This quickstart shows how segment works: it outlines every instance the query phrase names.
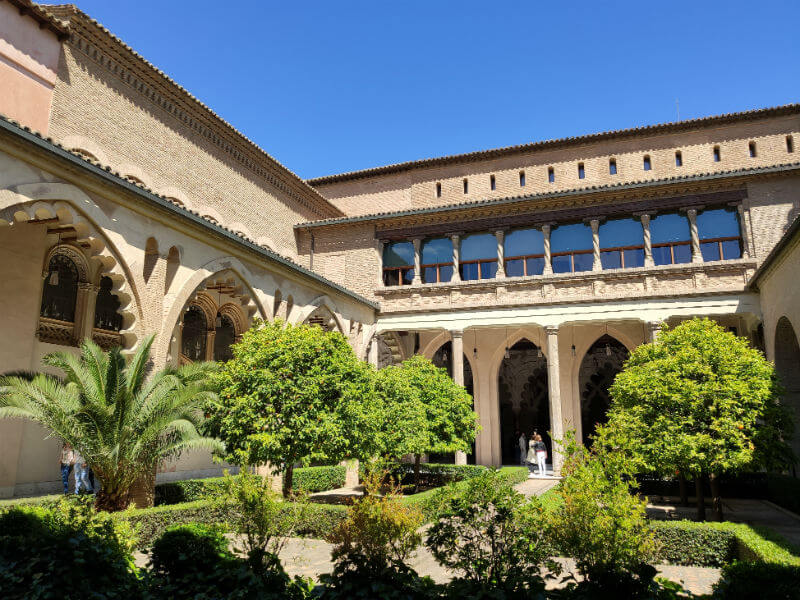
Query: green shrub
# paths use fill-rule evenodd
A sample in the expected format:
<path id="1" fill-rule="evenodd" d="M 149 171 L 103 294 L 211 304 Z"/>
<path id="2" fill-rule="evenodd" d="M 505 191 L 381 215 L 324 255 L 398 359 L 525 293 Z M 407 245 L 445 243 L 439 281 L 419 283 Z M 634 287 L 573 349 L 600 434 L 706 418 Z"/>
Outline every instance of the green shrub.
<path id="1" fill-rule="evenodd" d="M 480 465 L 463 465 L 428 463 L 420 463 L 420 485 L 427 488 L 438 487 L 454 482 L 466 480 L 486 472 L 488 467 Z M 403 485 L 413 484 L 414 478 L 414 463 L 393 463 L 388 470 L 388 474 L 397 483 Z M 362 468 L 362 480 L 365 474 Z"/>
<path id="2" fill-rule="evenodd" d="M 60 501 L 52 510 L 41 507 L 15 507 L 0 515 L 0 588 L 3 598 L 48 599 L 101 597 L 109 599 L 142 597 L 142 587 L 131 553 L 134 543 L 132 531 L 128 524 L 118 522 L 107 514 L 95 512 L 88 499 Z"/>
<path id="3" fill-rule="evenodd" d="M 751 600 L 755 598 L 762 600 L 790 600 L 797 597 L 800 590 L 800 567 L 780 564 L 758 563 L 737 561 L 723 567 L 720 580 L 715 584 L 712 598 L 728 600 Z"/>
<path id="4" fill-rule="evenodd" d="M 212 498 L 218 496 L 223 490 L 225 477 L 181 480 L 159 484 L 155 486 L 155 505 L 159 506 Z M 293 470 L 293 490 L 300 492 L 315 493 L 345 486 L 346 467 L 338 465 L 336 466 L 325 466 L 301 468 Z"/>
<path id="5" fill-rule="evenodd" d="M 729 563 L 737 556 L 737 537 L 733 531 L 709 528 L 706 523 L 697 523 L 689 521 L 667 521 L 665 522 L 653 522 L 651 526 L 655 533 L 656 544 L 658 548 L 656 558 L 660 562 L 671 564 L 710 567 L 719 567 Z"/>
<path id="6" fill-rule="evenodd" d="M 231 560 L 235 558 L 228 548 L 228 541 L 224 535 L 224 529 L 219 526 L 196 523 L 190 523 L 169 527 L 154 543 L 151 551 L 150 568 L 153 573 L 160 576 L 184 577 L 193 574 L 198 570 L 210 570 L 223 560 Z"/>
<path id="7" fill-rule="evenodd" d="M 558 571 L 556 564 L 548 560 L 553 553 L 545 532 L 544 512 L 535 497 L 528 502 L 523 495 L 516 492 L 500 473 L 488 472 L 465 482 L 464 486 L 449 486 L 439 491 L 434 522 L 428 533 L 426 544 L 439 564 L 458 574 L 454 586 L 458 587 L 462 596 L 468 590 L 477 595 L 498 592 L 523 595 L 544 592 L 544 581 L 539 570 L 546 562 L 551 571 Z"/>

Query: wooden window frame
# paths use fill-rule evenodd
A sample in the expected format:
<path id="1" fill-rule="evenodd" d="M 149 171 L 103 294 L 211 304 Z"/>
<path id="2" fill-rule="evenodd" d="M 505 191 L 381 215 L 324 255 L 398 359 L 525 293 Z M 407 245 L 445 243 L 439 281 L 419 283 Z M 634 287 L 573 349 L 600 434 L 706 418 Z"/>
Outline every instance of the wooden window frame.
<path id="1" fill-rule="evenodd" d="M 477 280 L 494 278 L 496 276 L 488 277 L 482 277 L 482 268 L 484 264 L 489 264 L 494 263 L 495 265 L 498 261 L 497 258 L 488 258 L 486 259 L 476 259 L 463 261 L 459 261 L 459 274 L 462 281 L 473 281 Z M 473 264 L 478 264 L 478 275 L 477 279 L 465 279 L 463 273 L 462 267 L 465 265 L 470 265 Z M 496 275 L 496 269 L 495 272 Z"/>
<path id="2" fill-rule="evenodd" d="M 743 244 L 741 236 L 728 236 L 724 237 L 700 239 L 699 243 L 701 247 L 701 255 L 702 253 L 702 244 L 717 243 L 718 245 L 720 260 L 736 260 L 733 258 L 725 258 L 723 250 L 723 243 L 730 241 L 739 241 L 740 257 L 736 257 L 741 259 Z"/>
<path id="3" fill-rule="evenodd" d="M 604 252 L 619 252 L 620 258 L 620 268 L 627 268 L 625 265 L 625 251 L 636 250 L 641 250 L 644 252 L 645 248 L 643 244 L 639 245 L 636 245 L 600 248 L 601 262 L 602 264 L 602 256 Z"/>
<path id="4" fill-rule="evenodd" d="M 528 273 L 528 259 L 534 259 L 539 258 L 544 259 L 546 255 L 542 254 L 531 254 L 512 256 L 504 258 L 504 267 L 507 273 L 508 266 L 508 262 L 516 260 L 522 260 L 523 264 L 523 276 L 541 275 L 539 274 L 532 274 Z"/>
<path id="5" fill-rule="evenodd" d="M 412 266 L 388 267 L 383 267 L 383 278 L 384 286 L 389 287 L 397 287 L 407 285 L 411 285 L 411 282 L 405 282 L 405 274 L 409 271 L 413 271 L 415 266 L 411 265 Z M 386 274 L 395 271 L 397 272 L 397 283 L 386 284 Z"/>
<path id="6" fill-rule="evenodd" d="M 575 255 L 593 254 L 593 248 L 588 250 L 579 250 L 567 251 L 551 253 L 551 266 L 552 268 L 553 258 L 561 256 L 570 256 L 570 273 L 575 273 L 575 260 L 574 262 Z M 576 271 L 579 272 L 587 272 L 585 271 Z"/>
<path id="7" fill-rule="evenodd" d="M 420 276 L 423 283 L 441 283 L 441 268 L 449 266 L 453 267 L 454 263 L 452 262 L 432 263 L 420 264 L 420 269 L 421 271 Z M 427 268 L 435 268 L 436 272 L 436 281 L 428 281 L 424 279 L 424 275 Z"/>
<path id="8" fill-rule="evenodd" d="M 676 263 L 674 253 L 674 247 L 679 246 L 691 246 L 692 242 L 690 240 L 686 241 L 667 242 L 661 243 L 653 243 L 651 246 L 652 249 L 664 247 L 670 247 L 670 262 L 666 264 L 684 264 L 682 263 Z"/>

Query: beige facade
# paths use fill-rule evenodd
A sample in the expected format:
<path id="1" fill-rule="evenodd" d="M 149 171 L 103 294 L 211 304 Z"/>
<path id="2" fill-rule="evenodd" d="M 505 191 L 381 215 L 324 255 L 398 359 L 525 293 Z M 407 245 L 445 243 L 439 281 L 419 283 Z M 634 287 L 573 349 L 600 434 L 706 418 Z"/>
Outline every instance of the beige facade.
<path id="1" fill-rule="evenodd" d="M 0 165 L 0 270 L 5 284 L 0 292 L 0 371 L 39 369 L 46 352 L 71 350 L 85 337 L 131 352 L 147 335 L 155 335 L 154 366 L 226 357 L 229 348 L 256 318 L 318 323 L 346 334 L 358 355 L 381 367 L 421 352 L 446 368 L 472 392 L 481 430 L 469 460 L 493 466 L 513 461 L 514 433 L 534 429 L 557 438 L 570 428 L 584 441 L 605 412 L 608 385 L 630 349 L 657 336 L 661 327 L 694 316 L 710 316 L 766 350 L 784 374 L 799 373 L 796 244 L 783 236 L 800 210 L 800 109 L 797 105 L 427 160 L 302 181 L 92 19 L 73 6 L 39 7 L 27 0 L 0 3 Z M 0 497 L 46 492 L 58 489 L 57 442 L 34 424 L 0 421 Z M 161 467 L 159 480 L 219 474 L 222 467 L 200 452 Z M 641 233 L 634 245 L 609 249 L 604 237 L 611 223 L 624 222 Z M 543 247 L 517 258 L 507 242 L 521 231 Z M 684 238 L 662 241 L 655 235 L 662 215 L 679 222 Z M 399 244 L 410 252 L 408 265 L 384 265 L 384 253 Z M 585 245 L 562 252 L 557 237 L 572 226 Z M 481 237 L 490 254 L 471 261 L 465 240 Z M 433 267 L 424 260 L 426 248 L 437 239 L 447 250 Z M 714 214 L 736 224 L 734 233 L 712 234 Z M 787 378 L 787 402 L 800 403 L 800 385 Z M 387 285 L 395 275 L 408 277 L 407 285 Z"/>

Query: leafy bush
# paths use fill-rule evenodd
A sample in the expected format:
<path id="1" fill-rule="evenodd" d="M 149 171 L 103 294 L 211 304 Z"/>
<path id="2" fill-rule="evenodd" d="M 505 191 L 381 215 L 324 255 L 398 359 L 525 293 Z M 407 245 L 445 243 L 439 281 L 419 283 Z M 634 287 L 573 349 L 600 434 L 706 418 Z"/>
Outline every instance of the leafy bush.
<path id="1" fill-rule="evenodd" d="M 800 567 L 786 565 L 737 561 L 723 567 L 720 580 L 715 584 L 712 598 L 728 600 L 751 600 L 755 598 L 762 600 L 789 600 L 797 597 L 800 586 Z"/>
<path id="2" fill-rule="evenodd" d="M 420 486 L 428 488 L 439 487 L 454 482 L 466 480 L 486 472 L 488 467 L 480 465 L 465 465 L 420 463 Z M 389 467 L 388 475 L 398 483 L 403 485 L 412 484 L 414 477 L 414 463 L 395 463 Z"/>
<path id="3" fill-rule="evenodd" d="M 544 534 L 545 525 L 541 508 L 535 497 L 529 502 L 511 487 L 499 473 L 488 472 L 465 482 L 465 486 L 452 486 L 439 491 L 438 508 L 433 526 L 429 530 L 426 545 L 441 565 L 458 573 L 457 581 L 454 586 L 488 594 L 492 590 L 521 594 L 544 591 L 544 581 L 539 570 L 553 552 Z M 551 562 L 548 566 L 553 570 L 558 571 L 556 564 Z"/>
<path id="4" fill-rule="evenodd" d="M 155 506 L 188 502 L 216 497 L 223 491 L 225 477 L 181 480 L 159 484 L 155 486 Z M 293 490 L 301 492 L 315 493 L 345 486 L 346 467 L 340 465 L 336 466 L 326 466 L 299 468 L 294 470 Z"/>
<path id="5" fill-rule="evenodd" d="M 50 510 L 40 507 L 17 507 L 0 514 L 0 588 L 3 592 L 3 598 L 48 599 L 103 597 L 108 598 L 141 598 L 142 588 L 131 553 L 135 541 L 129 524 L 119 522 L 105 513 L 95 512 L 88 499 L 63 500 Z"/>
<path id="6" fill-rule="evenodd" d="M 737 555 L 737 537 L 732 531 L 708 528 L 705 524 L 688 521 L 668 521 L 651 523 L 654 531 L 658 549 L 657 554 L 658 561 L 670 564 L 712 567 L 718 567 L 730 563 Z"/>
<path id="7" fill-rule="evenodd" d="M 646 521 L 645 501 L 632 494 L 626 479 L 626 466 L 624 456 L 617 454 L 602 455 L 579 449 L 573 438 L 568 438 L 565 448 L 564 478 L 555 493 L 562 499 L 549 513 L 549 530 L 554 542 L 562 552 L 575 559 L 578 570 L 586 580 L 581 586 L 610 595 L 638 597 L 649 592 L 656 572 L 647 564 L 655 555 L 656 546 L 653 532 Z"/>

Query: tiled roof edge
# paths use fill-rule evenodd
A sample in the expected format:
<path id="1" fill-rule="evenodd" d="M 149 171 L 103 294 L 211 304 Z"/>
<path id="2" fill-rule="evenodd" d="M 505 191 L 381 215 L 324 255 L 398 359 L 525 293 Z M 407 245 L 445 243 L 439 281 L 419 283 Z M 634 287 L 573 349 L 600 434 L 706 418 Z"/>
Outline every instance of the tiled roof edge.
<path id="1" fill-rule="evenodd" d="M 800 170 L 800 161 L 764 167 L 755 167 L 705 173 L 651 180 L 643 180 L 599 186 L 591 186 L 551 192 L 513 196 L 497 199 L 485 199 L 455 204 L 387 212 L 298 223 L 293 226 L 296 230 L 331 225 L 346 224 L 418 215 L 441 213 L 472 208 L 490 206 L 500 206 L 529 200 L 548 199 L 612 191 L 621 191 L 679 183 L 705 181 L 734 177 L 755 175 Z"/>
<path id="2" fill-rule="evenodd" d="M 106 27 L 73 4 L 55 4 L 45 6 L 59 15 L 76 16 L 99 30 L 153 74 L 161 78 L 166 84 L 175 88 L 180 95 L 206 113 L 214 120 L 220 123 L 225 129 L 269 161 L 281 171 L 289 175 L 290 179 L 313 198 L 314 202 L 318 205 L 320 212 L 338 213 L 342 212 L 303 179 L 284 165 L 237 129 L 168 75 L 145 58 Z"/>
<path id="3" fill-rule="evenodd" d="M 511 146 L 404 162 L 354 171 L 312 178 L 305 180 L 312 186 L 316 186 L 369 177 L 463 162 L 472 162 L 545 149 L 577 145 L 616 138 L 633 137 L 641 135 L 678 131 L 704 126 L 751 120 L 766 117 L 800 114 L 800 103 L 793 103 L 775 107 L 763 108 L 685 120 L 643 126 L 540 141 Z"/>
<path id="4" fill-rule="evenodd" d="M 44 7 L 30 0 L 8 0 L 10 4 L 16 6 L 21 15 L 27 15 L 36 20 L 40 25 L 40 27 L 46 27 L 52 31 L 60 40 L 66 39 L 69 35 L 70 31 L 68 23 L 64 22 L 51 12 Z"/>
<path id="5" fill-rule="evenodd" d="M 240 245 L 270 261 L 291 269 L 376 310 L 380 309 L 379 305 L 267 248 L 259 245 L 251 240 L 206 219 L 197 213 L 180 206 L 140 184 L 130 181 L 117 172 L 113 172 L 109 166 L 104 166 L 98 162 L 88 160 L 83 156 L 67 149 L 50 138 L 45 138 L 39 133 L 0 114 L 0 131 L 5 131 L 63 159 L 78 167 L 82 168 L 108 182 L 121 187 L 138 195 L 144 199 L 185 219 L 206 228 L 231 241 Z"/>

